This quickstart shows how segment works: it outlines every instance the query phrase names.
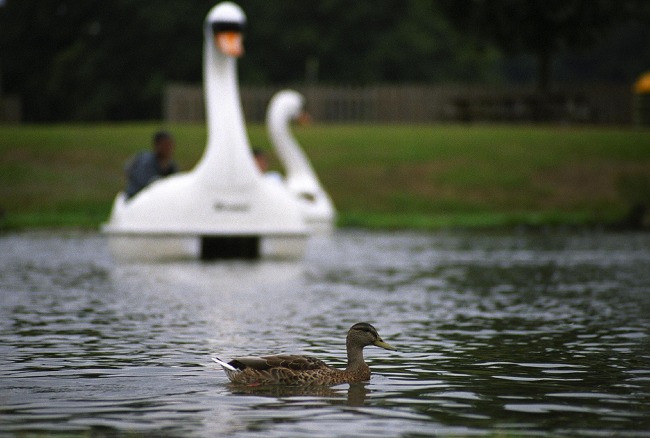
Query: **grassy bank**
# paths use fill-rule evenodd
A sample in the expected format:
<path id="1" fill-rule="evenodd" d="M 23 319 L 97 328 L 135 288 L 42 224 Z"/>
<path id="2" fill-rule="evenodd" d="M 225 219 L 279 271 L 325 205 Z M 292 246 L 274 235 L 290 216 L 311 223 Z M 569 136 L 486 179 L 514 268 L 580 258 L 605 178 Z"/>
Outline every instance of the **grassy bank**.
<path id="1" fill-rule="evenodd" d="M 455 226 L 498 226 L 518 224 L 566 223 L 571 224 L 610 223 L 622 219 L 632 204 L 650 203 L 650 132 L 621 128 L 502 125 L 316 125 L 297 127 L 295 132 L 339 210 L 339 224 L 345 226 L 428 228 Z M 138 150 L 149 147 L 151 134 L 161 126 L 157 123 L 105 125 L 0 126 L 0 205 L 3 228 L 54 226 L 96 227 L 107 218 L 113 198 L 123 185 L 122 168 L 125 161 Z M 204 125 L 165 125 L 177 138 L 177 160 L 183 169 L 190 169 L 200 157 L 205 145 L 206 133 Z M 263 126 L 249 126 L 251 144 L 271 151 Z"/>

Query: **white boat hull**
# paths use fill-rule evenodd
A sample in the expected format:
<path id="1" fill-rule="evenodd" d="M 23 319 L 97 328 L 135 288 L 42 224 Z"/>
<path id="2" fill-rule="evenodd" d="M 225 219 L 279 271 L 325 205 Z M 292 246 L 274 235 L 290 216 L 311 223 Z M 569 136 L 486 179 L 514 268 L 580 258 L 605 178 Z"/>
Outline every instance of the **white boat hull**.
<path id="1" fill-rule="evenodd" d="M 158 261 L 184 259 L 201 259 L 206 260 L 239 258 L 244 259 L 267 258 L 291 259 L 300 258 L 304 253 L 309 234 L 303 222 L 298 220 L 301 216 L 292 201 L 273 196 L 273 186 L 261 186 L 262 194 L 251 199 L 251 191 L 242 197 L 230 196 L 229 204 L 225 203 L 224 191 L 212 196 L 200 190 L 186 190 L 181 183 L 185 178 L 179 175 L 156 183 L 135 198 L 127 201 L 123 192 L 116 196 L 109 221 L 102 226 L 102 232 L 108 236 L 109 248 L 116 259 L 123 261 Z M 157 197 L 157 193 L 165 195 L 166 201 Z M 177 191 L 176 196 L 166 197 L 171 192 Z"/>
<path id="2" fill-rule="evenodd" d="M 199 259 L 203 260 L 226 259 L 254 259 L 258 258 L 273 259 L 298 259 L 302 257 L 305 251 L 308 239 L 308 235 L 296 236 L 266 236 L 262 237 L 248 236 L 175 235 L 155 234 L 113 233 L 106 231 L 109 247 L 114 257 L 120 262 L 154 262 Z"/>

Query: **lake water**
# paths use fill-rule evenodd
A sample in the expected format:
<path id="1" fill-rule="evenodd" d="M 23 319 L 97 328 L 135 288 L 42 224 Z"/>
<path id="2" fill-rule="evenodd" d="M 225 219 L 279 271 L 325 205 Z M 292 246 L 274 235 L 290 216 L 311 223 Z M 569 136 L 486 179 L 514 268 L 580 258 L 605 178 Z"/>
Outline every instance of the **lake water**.
<path id="1" fill-rule="evenodd" d="M 199 262 L 121 265 L 113 261 L 103 236 L 92 233 L 24 233 L 0 235 L 0 432 L 15 434 L 138 434 L 174 436 L 400 436 L 457 435 L 650 437 L 650 234 L 579 231 L 488 233 L 452 232 L 427 233 L 379 233 L 347 230 L 312 242 L 303 261 Z M 360 321 L 372 322 L 385 340 L 399 349 L 396 353 L 368 346 L 364 354 L 373 371 L 371 382 L 322 388 L 240 388 L 230 385 L 223 371 L 209 359 L 214 354 L 224 359 L 245 354 L 309 353 L 341 368 L 345 361 L 344 337 L 349 326 Z"/>

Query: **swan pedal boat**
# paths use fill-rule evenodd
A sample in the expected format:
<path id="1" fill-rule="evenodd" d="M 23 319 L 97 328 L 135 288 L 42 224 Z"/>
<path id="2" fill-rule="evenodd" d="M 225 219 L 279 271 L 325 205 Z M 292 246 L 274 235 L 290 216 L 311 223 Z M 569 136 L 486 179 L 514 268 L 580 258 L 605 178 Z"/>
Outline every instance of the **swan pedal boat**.
<path id="1" fill-rule="evenodd" d="M 204 28 L 204 84 L 208 137 L 205 151 L 197 165 L 189 172 L 175 174 L 152 183 L 128 200 L 122 192 L 116 196 L 108 222 L 102 226 L 102 231 L 109 236 L 109 246 L 116 259 L 154 261 L 166 259 L 199 258 L 204 259 L 269 257 L 276 258 L 298 258 L 303 254 L 310 233 L 300 204 L 285 186 L 270 181 L 256 168 L 246 132 L 238 85 L 236 60 L 243 52 L 241 36 L 246 20 L 243 11 L 235 3 L 223 2 L 212 8 L 206 18 Z"/>

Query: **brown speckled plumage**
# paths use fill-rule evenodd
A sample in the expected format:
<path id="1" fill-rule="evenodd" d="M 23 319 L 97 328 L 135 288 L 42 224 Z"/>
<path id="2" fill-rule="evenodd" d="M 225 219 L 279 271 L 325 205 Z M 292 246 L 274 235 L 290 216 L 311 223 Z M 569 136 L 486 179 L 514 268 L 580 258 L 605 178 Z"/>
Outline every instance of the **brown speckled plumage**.
<path id="1" fill-rule="evenodd" d="M 331 385 L 370 380 L 370 370 L 363 358 L 363 347 L 370 345 L 375 345 L 385 349 L 394 350 L 394 348 L 382 340 L 373 326 L 366 323 L 357 323 L 349 329 L 346 340 L 348 364 L 345 371 L 329 366 L 319 359 L 310 356 L 296 355 L 281 355 L 257 357 L 238 357 L 227 363 L 215 358 L 212 359 L 221 365 L 229 378 L 233 383 L 245 385 L 265 385 L 269 384 L 292 385 Z"/>

